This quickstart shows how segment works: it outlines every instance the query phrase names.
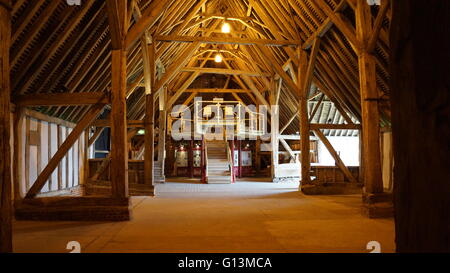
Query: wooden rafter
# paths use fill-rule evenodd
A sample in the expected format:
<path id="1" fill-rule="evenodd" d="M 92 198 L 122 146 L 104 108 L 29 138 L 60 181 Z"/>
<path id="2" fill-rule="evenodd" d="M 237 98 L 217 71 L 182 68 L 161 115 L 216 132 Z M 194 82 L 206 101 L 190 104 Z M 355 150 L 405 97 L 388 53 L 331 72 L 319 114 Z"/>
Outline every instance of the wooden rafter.
<path id="1" fill-rule="evenodd" d="M 47 94 L 38 94 L 22 95 L 17 97 L 14 101 L 17 107 L 38 106 L 58 106 L 81 105 L 104 104 L 109 104 L 110 100 L 109 95 L 105 93 L 94 92 L 92 93 L 69 93 Z"/>
<path id="2" fill-rule="evenodd" d="M 278 40 L 256 39 L 229 38 L 211 37 L 203 37 L 181 36 L 155 36 L 155 41 L 168 42 L 190 43 L 199 42 L 206 44 L 223 44 L 246 45 L 261 45 L 278 47 L 279 46 L 296 46 L 300 45 L 299 41 L 291 40 Z"/>

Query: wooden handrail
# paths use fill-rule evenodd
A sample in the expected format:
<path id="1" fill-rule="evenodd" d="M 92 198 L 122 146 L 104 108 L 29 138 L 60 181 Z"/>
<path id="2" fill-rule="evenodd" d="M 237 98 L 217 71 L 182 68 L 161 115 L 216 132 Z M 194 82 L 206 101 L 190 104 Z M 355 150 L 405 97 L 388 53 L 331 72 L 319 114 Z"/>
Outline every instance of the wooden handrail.
<path id="1" fill-rule="evenodd" d="M 226 133 L 225 134 L 225 140 L 227 144 L 227 155 L 229 167 L 231 176 L 232 182 L 234 182 L 234 162 L 233 162 L 234 160 L 230 145 L 228 141 Z"/>
<path id="2" fill-rule="evenodd" d="M 206 144 L 208 142 L 204 141 L 205 149 L 204 147 L 205 153 L 205 181 L 204 180 L 205 184 L 208 180 L 209 167 L 208 154 L 208 148 Z"/>

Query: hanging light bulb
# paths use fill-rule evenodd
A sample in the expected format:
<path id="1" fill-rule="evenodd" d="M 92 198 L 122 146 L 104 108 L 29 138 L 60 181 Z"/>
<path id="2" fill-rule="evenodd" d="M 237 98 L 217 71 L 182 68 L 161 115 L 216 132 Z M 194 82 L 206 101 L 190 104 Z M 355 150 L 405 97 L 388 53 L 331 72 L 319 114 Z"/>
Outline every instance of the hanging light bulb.
<path id="1" fill-rule="evenodd" d="M 222 33 L 230 33 L 231 31 L 231 25 L 227 22 L 225 22 L 222 26 Z"/>
<path id="2" fill-rule="evenodd" d="M 219 53 L 217 53 L 215 57 L 215 62 L 217 63 L 221 63 L 223 60 L 223 58 L 221 54 Z"/>

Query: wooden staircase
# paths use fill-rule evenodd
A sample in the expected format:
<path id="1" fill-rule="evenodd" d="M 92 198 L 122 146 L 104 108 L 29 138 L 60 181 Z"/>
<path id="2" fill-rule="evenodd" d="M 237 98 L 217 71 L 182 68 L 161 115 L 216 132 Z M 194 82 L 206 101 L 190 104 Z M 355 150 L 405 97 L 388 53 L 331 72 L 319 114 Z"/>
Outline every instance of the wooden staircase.
<path id="1" fill-rule="evenodd" d="M 230 169 L 230 161 L 228 156 L 227 145 L 227 141 L 206 141 L 207 153 L 207 180 L 208 184 L 232 184 L 232 175 Z"/>

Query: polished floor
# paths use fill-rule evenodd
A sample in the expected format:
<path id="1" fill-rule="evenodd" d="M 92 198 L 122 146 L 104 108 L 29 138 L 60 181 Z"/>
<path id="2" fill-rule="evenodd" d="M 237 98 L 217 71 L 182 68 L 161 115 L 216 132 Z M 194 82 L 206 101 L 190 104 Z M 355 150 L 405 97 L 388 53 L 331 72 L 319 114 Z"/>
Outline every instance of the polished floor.
<path id="1" fill-rule="evenodd" d="M 298 185 L 285 183 L 280 184 L 253 182 L 241 182 L 231 185 L 214 185 L 190 184 L 178 182 L 157 186 L 158 197 L 154 198 L 139 197 L 133 198 L 133 221 L 116 223 L 56 222 L 14 222 L 14 252 L 69 252 L 66 248 L 68 242 L 77 241 L 81 246 L 81 252 L 145 253 L 166 252 L 176 253 L 219 252 L 235 253 L 240 252 L 256 253 L 271 252 L 367 252 L 367 242 L 374 241 L 381 243 L 381 252 L 393 252 L 395 248 L 394 241 L 394 219 L 367 219 L 360 214 L 361 195 L 335 196 L 305 196 L 297 191 Z"/>

